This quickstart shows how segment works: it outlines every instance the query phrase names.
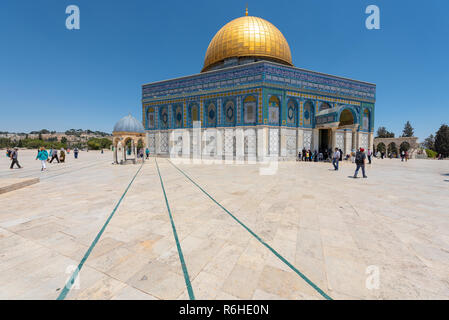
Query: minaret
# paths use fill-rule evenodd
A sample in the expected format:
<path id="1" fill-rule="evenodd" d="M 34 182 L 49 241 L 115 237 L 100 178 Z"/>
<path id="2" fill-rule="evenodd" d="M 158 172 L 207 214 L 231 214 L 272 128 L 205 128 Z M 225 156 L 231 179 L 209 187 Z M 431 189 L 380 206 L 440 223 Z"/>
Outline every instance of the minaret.
<path id="1" fill-rule="evenodd" d="M 245 16 L 248 16 L 248 4 L 246 4 L 246 7 Z"/>

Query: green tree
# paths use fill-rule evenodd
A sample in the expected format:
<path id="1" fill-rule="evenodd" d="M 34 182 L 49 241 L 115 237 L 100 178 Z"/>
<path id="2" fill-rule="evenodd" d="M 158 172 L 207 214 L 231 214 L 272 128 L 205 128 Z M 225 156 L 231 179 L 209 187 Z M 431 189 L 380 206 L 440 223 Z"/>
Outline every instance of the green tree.
<path id="1" fill-rule="evenodd" d="M 105 149 L 109 149 L 112 144 L 112 142 L 110 139 L 104 138 L 90 138 L 87 143 L 87 144 L 89 148 L 94 150 Z"/>
<path id="2" fill-rule="evenodd" d="M 409 121 L 407 121 L 404 127 L 402 137 L 413 137 L 414 135 L 414 130 Z"/>
<path id="3" fill-rule="evenodd" d="M 422 144 L 425 149 L 434 150 L 435 150 L 435 138 L 433 134 L 432 134 L 424 140 L 423 144 Z"/>
<path id="4" fill-rule="evenodd" d="M 442 154 L 445 158 L 449 156 L 449 126 L 444 124 L 443 124 L 436 133 L 435 140 L 434 144 L 435 150 L 438 154 Z"/>
<path id="5" fill-rule="evenodd" d="M 11 147 L 12 143 L 10 139 L 11 138 L 0 138 L 0 148 L 6 148 Z"/>
<path id="6" fill-rule="evenodd" d="M 380 138 L 394 138 L 394 136 L 395 136 L 393 132 L 389 132 L 384 126 L 380 127 L 379 127 L 377 131 L 377 137 Z"/>
<path id="7" fill-rule="evenodd" d="M 66 137 L 62 137 L 61 139 L 61 143 L 63 144 L 67 144 L 67 138 Z"/>

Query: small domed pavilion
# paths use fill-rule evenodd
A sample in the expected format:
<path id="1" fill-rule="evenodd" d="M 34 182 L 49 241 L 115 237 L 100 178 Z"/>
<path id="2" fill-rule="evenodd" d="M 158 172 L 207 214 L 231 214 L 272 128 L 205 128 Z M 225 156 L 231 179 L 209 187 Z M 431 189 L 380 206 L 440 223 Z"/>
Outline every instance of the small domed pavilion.
<path id="1" fill-rule="evenodd" d="M 113 155 L 115 164 L 124 164 L 129 161 L 135 163 L 138 157 L 139 148 L 145 148 L 145 131 L 141 122 L 140 122 L 130 114 L 129 114 L 118 121 L 115 125 L 113 131 L 113 142 L 114 150 Z"/>

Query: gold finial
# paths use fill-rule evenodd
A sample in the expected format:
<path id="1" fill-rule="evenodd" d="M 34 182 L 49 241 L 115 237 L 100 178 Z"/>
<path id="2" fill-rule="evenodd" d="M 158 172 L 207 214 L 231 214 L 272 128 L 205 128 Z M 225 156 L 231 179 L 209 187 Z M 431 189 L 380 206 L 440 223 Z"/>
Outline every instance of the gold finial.
<path id="1" fill-rule="evenodd" d="M 248 16 L 248 4 L 246 4 L 246 8 L 245 15 Z"/>

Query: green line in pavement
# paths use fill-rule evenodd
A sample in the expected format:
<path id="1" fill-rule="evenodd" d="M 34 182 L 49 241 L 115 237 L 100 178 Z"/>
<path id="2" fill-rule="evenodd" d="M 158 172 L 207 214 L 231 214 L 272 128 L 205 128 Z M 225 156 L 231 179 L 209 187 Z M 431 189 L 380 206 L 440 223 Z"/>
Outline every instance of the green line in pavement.
<path id="1" fill-rule="evenodd" d="M 245 229 L 262 244 L 267 248 L 278 258 L 305 281 L 323 297 L 328 300 L 332 300 L 332 298 L 328 295 L 307 277 L 302 273 L 287 260 L 268 244 L 264 241 L 255 233 L 253 231 L 237 218 L 223 206 L 218 202 L 201 187 L 187 175 L 184 171 L 179 168 L 169 160 L 167 158 L 167 161 L 186 177 L 189 180 L 196 186 L 205 194 L 215 203 L 220 207 L 238 223 Z"/>
<path id="2" fill-rule="evenodd" d="M 195 300 L 195 299 L 188 272 L 187 268 L 179 241 L 176 229 L 168 201 L 163 183 L 156 157 L 155 159 L 156 165 L 160 180 L 160 181 L 164 196 L 171 223 L 173 233 L 177 248 L 179 257 L 181 264 L 184 276 L 185 281 L 189 296 L 190 300 Z"/>
<path id="3" fill-rule="evenodd" d="M 58 300 L 64 300 L 67 295 L 72 287 L 76 279 L 84 264 L 105 230 L 110 221 L 115 213 L 121 202 L 125 196 L 136 177 L 140 171 L 143 165 L 143 163 L 139 168 L 117 203 L 112 212 L 109 216 L 105 223 L 93 241 L 76 269 L 72 274 L 57 299 Z"/>

